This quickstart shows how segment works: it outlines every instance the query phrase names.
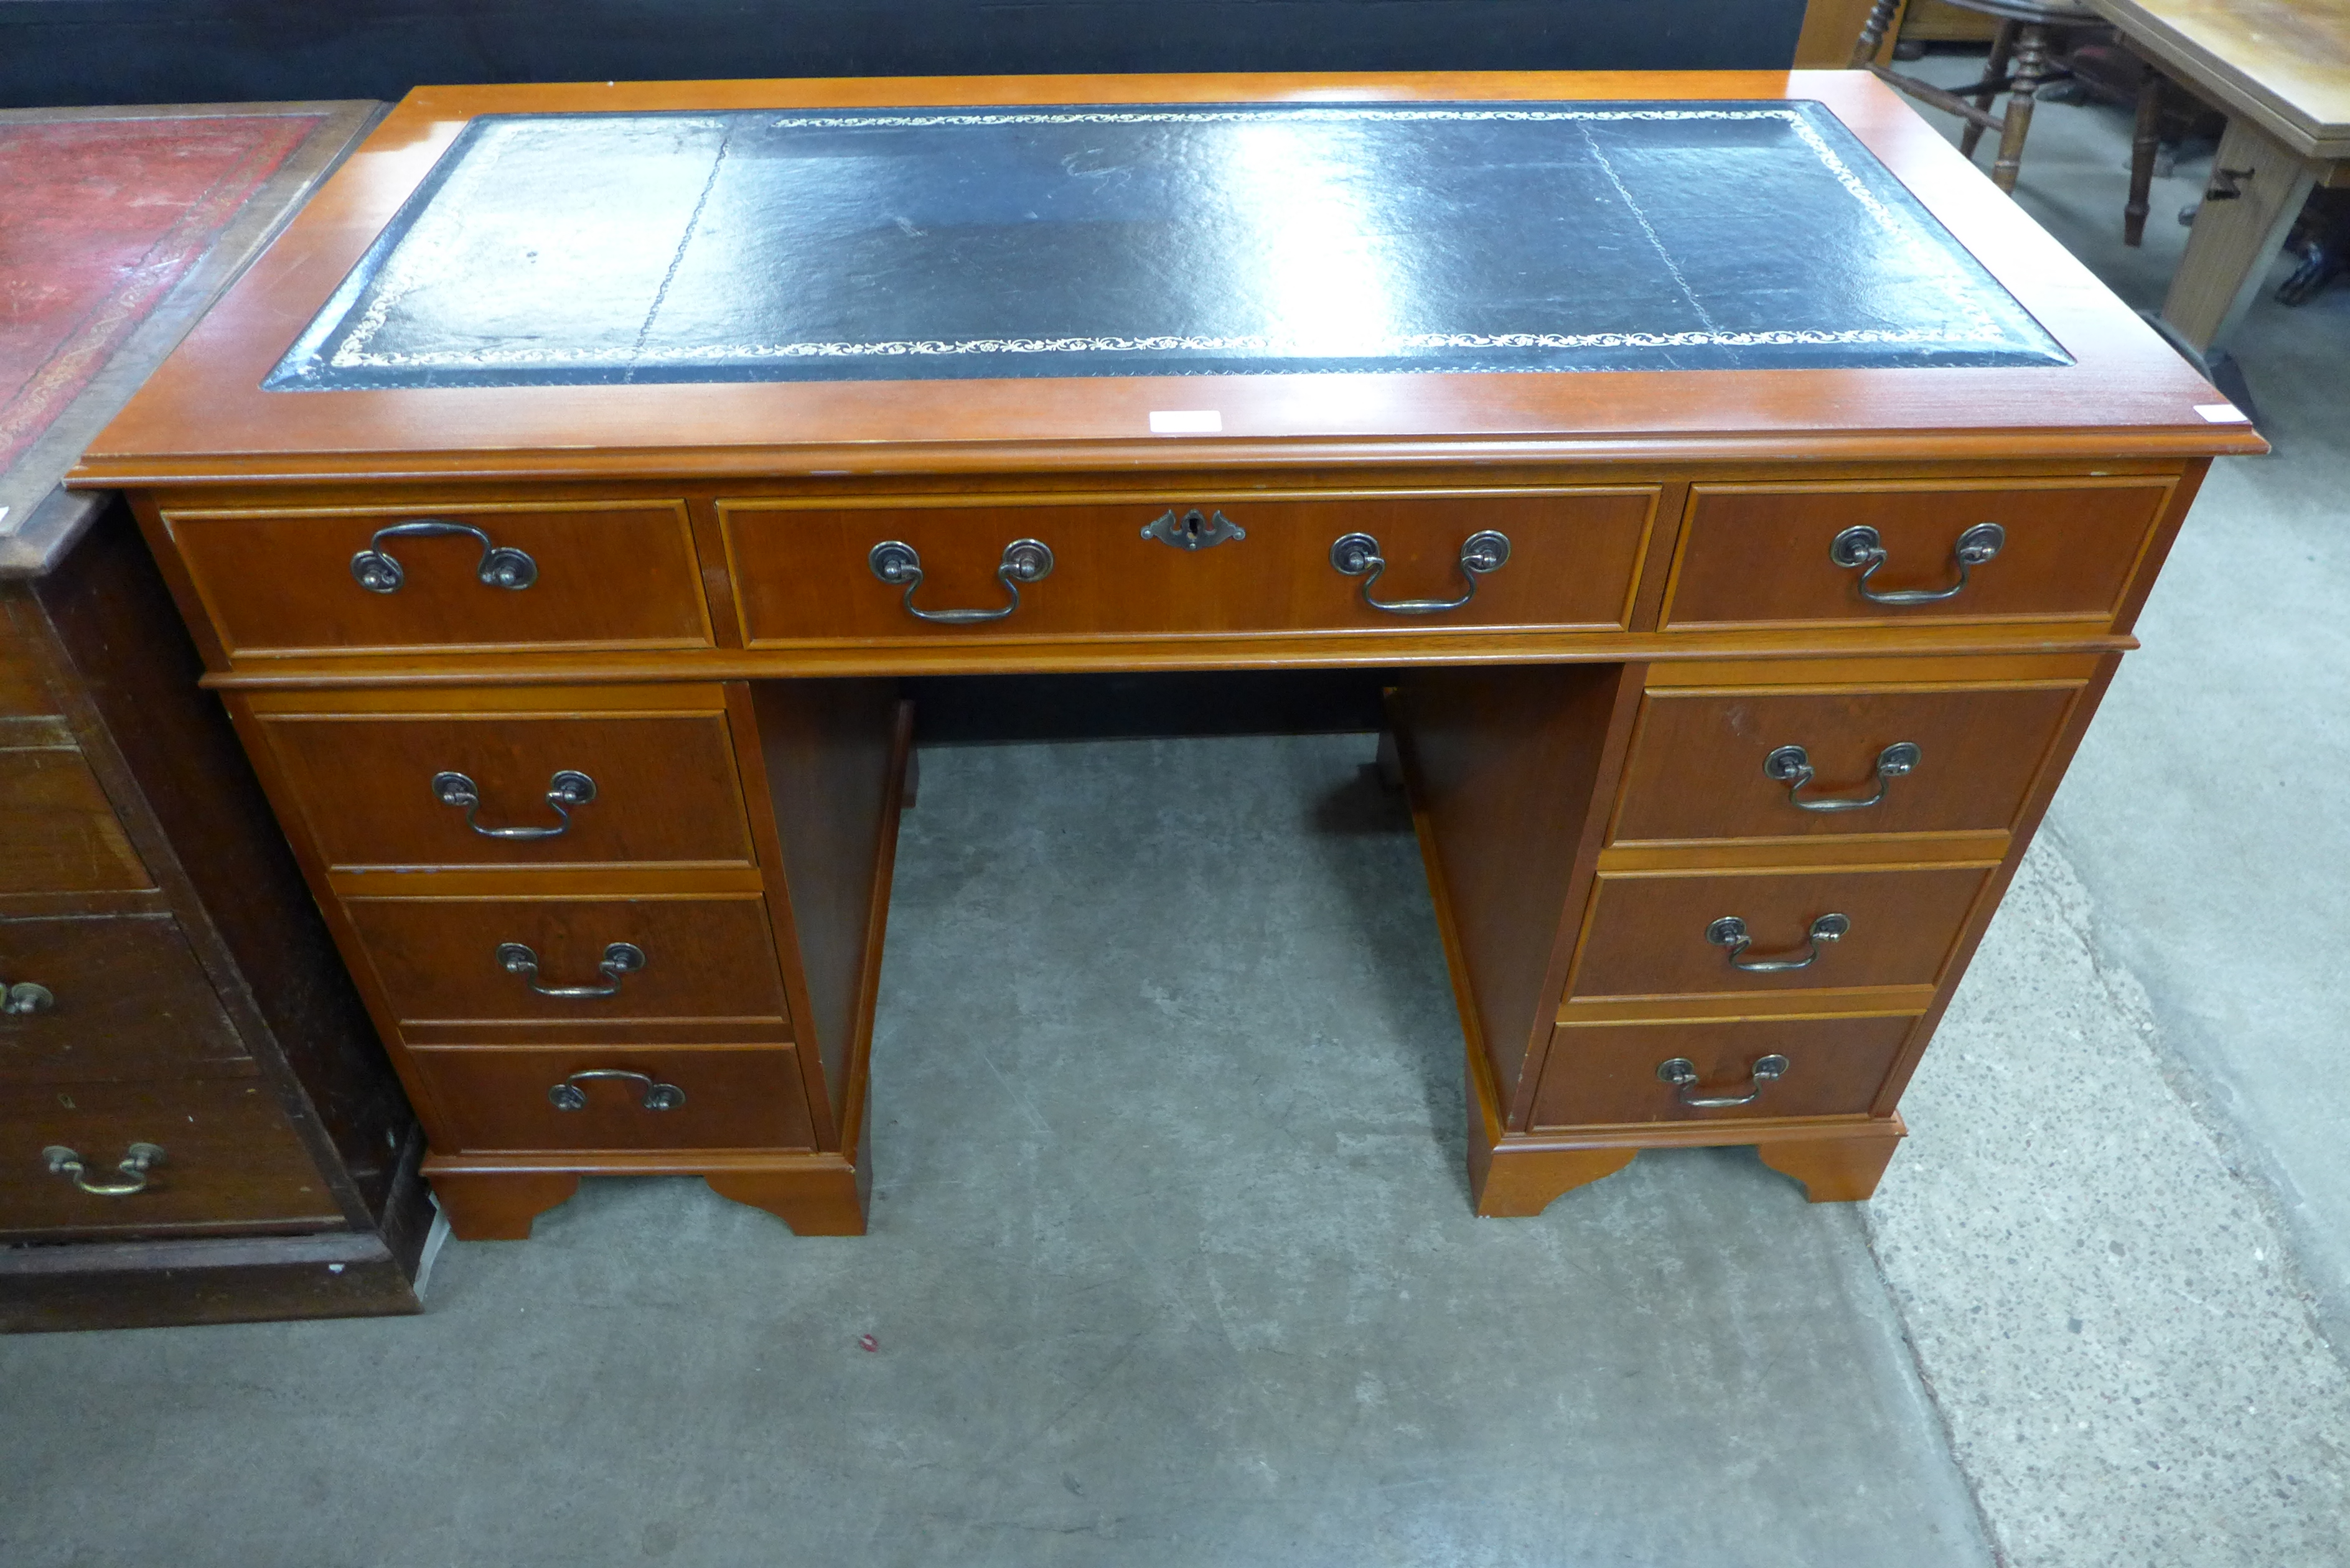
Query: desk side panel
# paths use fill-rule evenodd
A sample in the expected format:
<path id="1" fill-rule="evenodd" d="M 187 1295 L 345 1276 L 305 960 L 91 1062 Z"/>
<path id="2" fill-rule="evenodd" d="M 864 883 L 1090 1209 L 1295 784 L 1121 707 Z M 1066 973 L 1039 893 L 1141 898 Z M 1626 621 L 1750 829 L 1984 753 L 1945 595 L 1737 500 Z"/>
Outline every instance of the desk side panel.
<path id="1" fill-rule="evenodd" d="M 1645 665 L 1581 665 L 1463 671 L 1416 670 L 1399 689 L 1395 719 L 1434 846 L 1433 865 L 1445 882 L 1439 895 L 1453 912 L 1458 965 L 1467 980 L 1461 1004 L 1475 1011 L 1472 1035 L 1482 1039 L 1510 1127 L 1521 1128 L 1565 977 L 1565 950 L 1586 898 L 1608 806 L 1614 797 L 1646 669 Z"/>

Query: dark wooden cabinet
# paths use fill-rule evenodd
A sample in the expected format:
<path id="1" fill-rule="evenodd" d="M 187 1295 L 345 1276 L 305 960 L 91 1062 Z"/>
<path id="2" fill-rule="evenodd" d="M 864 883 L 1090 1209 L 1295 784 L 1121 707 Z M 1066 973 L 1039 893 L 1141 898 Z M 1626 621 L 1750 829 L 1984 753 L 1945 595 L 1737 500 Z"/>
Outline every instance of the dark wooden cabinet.
<path id="1" fill-rule="evenodd" d="M 196 686 L 201 666 L 131 518 L 118 503 L 51 573 L 0 586 L 0 973 L 9 1002 L 0 1019 L 0 1328 L 18 1330 L 416 1312 L 412 1280 L 432 1213 L 419 1168 L 423 1139 L 219 701 Z"/>

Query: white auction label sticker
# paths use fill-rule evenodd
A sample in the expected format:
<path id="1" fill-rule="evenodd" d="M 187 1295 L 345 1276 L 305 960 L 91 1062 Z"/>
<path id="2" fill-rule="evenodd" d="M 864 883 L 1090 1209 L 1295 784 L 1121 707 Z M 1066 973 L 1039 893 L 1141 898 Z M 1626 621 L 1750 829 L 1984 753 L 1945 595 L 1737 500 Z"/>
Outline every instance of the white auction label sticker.
<path id="1" fill-rule="evenodd" d="M 1149 429 L 1155 434 L 1200 434 L 1221 433 L 1222 428 L 1221 413 L 1217 410 L 1152 410 L 1149 415 Z"/>
<path id="2" fill-rule="evenodd" d="M 2217 404 L 2195 405 L 2195 411 L 2207 421 L 2215 423 L 2227 422 L 2250 422 L 2250 417 L 2230 402 L 2221 402 Z"/>

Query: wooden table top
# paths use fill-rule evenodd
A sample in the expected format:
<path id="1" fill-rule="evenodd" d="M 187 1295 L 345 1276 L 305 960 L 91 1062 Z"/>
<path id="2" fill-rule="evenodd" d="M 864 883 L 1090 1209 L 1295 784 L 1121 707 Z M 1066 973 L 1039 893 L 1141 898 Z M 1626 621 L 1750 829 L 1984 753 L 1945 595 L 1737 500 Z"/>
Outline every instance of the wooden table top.
<path id="1" fill-rule="evenodd" d="M 1883 85 L 1860 72 L 918 78 L 424 88 L 404 101 L 89 450 L 81 483 L 157 484 L 309 478 L 639 478 L 1482 462 L 2175 456 L 2262 450 L 2250 427 L 2199 412 L 2222 401 L 2161 340 Z M 1051 374 L 1032 365 L 978 378 L 594 381 L 265 388 L 316 321 L 341 325 L 415 213 L 458 166 L 446 157 L 483 116 L 730 114 L 743 110 L 1042 105 L 1752 105 L 1777 109 L 1810 99 L 1834 116 L 1824 142 L 1852 149 L 1847 192 L 1882 192 L 1955 244 L 1951 257 L 1981 269 L 1983 300 L 2018 307 L 2008 362 L 1770 364 L 1722 369 L 1660 355 L 1629 368 L 1303 369 L 1267 372 Z M 1853 238 L 1794 211 L 1787 223 L 1814 238 L 1681 250 L 1753 291 L 1802 301 Z M 1684 206 L 1767 174 L 1755 148 L 1702 151 L 1679 187 Z M 1614 306 L 1604 267 L 1568 306 L 1595 317 Z M 1592 244 L 1627 244 L 1641 225 L 1594 222 Z M 689 252 L 681 239 L 668 276 L 682 276 Z M 430 345 L 435 321 L 423 319 L 411 344 Z M 1648 237 L 1670 264 L 1674 239 Z"/>
<path id="2" fill-rule="evenodd" d="M 2234 112 L 2250 116 L 2293 151 L 2314 160 L 2350 159 L 2350 0 L 2091 0 L 2100 14 L 2161 64 Z"/>

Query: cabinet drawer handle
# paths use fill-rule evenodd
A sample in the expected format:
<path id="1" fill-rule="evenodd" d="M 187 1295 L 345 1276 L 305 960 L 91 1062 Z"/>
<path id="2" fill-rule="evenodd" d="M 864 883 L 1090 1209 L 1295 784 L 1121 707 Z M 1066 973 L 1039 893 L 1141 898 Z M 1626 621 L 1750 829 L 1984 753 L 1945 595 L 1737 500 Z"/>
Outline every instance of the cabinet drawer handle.
<path id="1" fill-rule="evenodd" d="M 1834 537 L 1830 546 L 1831 561 L 1840 568 L 1862 567 L 1856 586 L 1861 597 L 1875 604 L 1900 607 L 1934 603 L 1954 598 L 1967 587 L 1970 566 L 1992 560 L 2004 546 L 2004 528 L 1994 522 L 1973 524 L 1959 535 L 1951 553 L 1958 570 L 1958 581 L 1948 588 L 1880 591 L 1871 588 L 1870 580 L 1889 557 L 1877 529 L 1865 525 L 1847 527 Z"/>
<path id="2" fill-rule="evenodd" d="M 638 1106 L 645 1111 L 666 1111 L 681 1106 L 686 1100 L 682 1090 L 674 1085 L 660 1083 L 643 1074 L 623 1069 L 594 1069 L 572 1073 L 564 1081 L 548 1088 L 547 1098 L 560 1111 L 577 1111 L 584 1109 L 588 1102 L 580 1084 L 599 1080 L 623 1081 L 638 1085 Z"/>
<path id="3" fill-rule="evenodd" d="M 125 1157 L 116 1167 L 129 1179 L 120 1181 L 89 1180 L 85 1162 L 74 1149 L 61 1146 L 48 1146 L 41 1151 L 50 1172 L 68 1177 L 79 1190 L 92 1195 L 113 1198 L 131 1196 L 148 1189 L 150 1169 L 165 1160 L 165 1150 L 158 1145 L 137 1141 L 129 1146 Z"/>
<path id="4" fill-rule="evenodd" d="M 614 942 L 608 945 L 598 968 L 609 982 L 604 985 L 546 986 L 538 982 L 538 960 L 532 948 L 517 942 L 502 943 L 495 951 L 496 963 L 506 971 L 525 977 L 531 991 L 541 996 L 572 999 L 604 999 L 619 994 L 623 975 L 643 969 L 648 961 L 643 951 L 632 943 Z"/>
<path id="5" fill-rule="evenodd" d="M 538 570 L 532 557 L 518 548 L 496 545 L 484 529 L 452 520 L 427 519 L 389 525 L 374 532 L 369 548 L 354 555 L 349 569 L 363 590 L 385 595 L 399 591 L 404 581 L 404 567 L 382 547 L 389 538 L 468 535 L 479 543 L 483 553 L 475 574 L 484 585 L 512 590 L 526 589 L 536 581 Z"/>
<path id="6" fill-rule="evenodd" d="M 14 1015 L 26 1015 L 47 1011 L 54 1005 L 55 996 L 45 987 L 36 982 L 21 981 L 11 984 L 0 981 L 0 1014 Z"/>
<path id="7" fill-rule="evenodd" d="M 868 566 L 876 576 L 890 586 L 904 585 L 903 607 L 917 619 L 940 624 L 969 624 L 1006 618 L 1020 607 L 1019 584 L 1039 582 L 1052 572 L 1055 562 L 1049 547 L 1035 539 L 1017 539 L 1005 546 L 995 575 L 1009 595 L 1009 602 L 1000 608 L 926 610 L 913 605 L 913 595 L 924 579 L 919 556 L 911 545 L 894 540 L 877 544 L 868 554 Z"/>
<path id="8" fill-rule="evenodd" d="M 1695 1108 L 1723 1108 L 1748 1105 L 1758 1099 L 1765 1085 L 1784 1075 L 1790 1067 L 1789 1058 L 1773 1053 L 1756 1061 L 1751 1069 L 1750 1087 L 1741 1096 L 1697 1096 L 1690 1093 L 1700 1078 L 1695 1064 L 1689 1058 L 1676 1057 L 1659 1064 L 1656 1074 L 1660 1080 L 1678 1086 L 1680 1102 Z"/>
<path id="9" fill-rule="evenodd" d="M 1874 793 L 1861 799 L 1853 797 L 1804 800 L 1800 793 L 1815 776 L 1804 747 L 1793 745 L 1776 748 L 1764 758 L 1763 770 L 1770 779 L 1787 785 L 1789 802 L 1799 810 L 1821 814 L 1856 811 L 1873 807 L 1886 800 L 1890 780 L 1913 773 L 1921 759 L 1921 750 L 1916 743 L 1905 742 L 1892 744 L 1881 751 L 1874 765 L 1877 783 Z"/>
<path id="10" fill-rule="evenodd" d="M 1819 915 L 1809 926 L 1807 948 L 1801 957 L 1746 961 L 1742 957 L 1752 941 L 1743 919 L 1732 915 L 1715 919 L 1705 929 L 1706 941 L 1727 948 L 1730 966 L 1742 971 L 1756 973 L 1783 972 L 1808 968 L 1822 956 L 1822 944 L 1835 942 L 1850 931 L 1849 919 L 1839 912 Z"/>
<path id="11" fill-rule="evenodd" d="M 481 804 L 477 786 L 468 775 L 452 771 L 438 772 L 430 782 L 432 792 L 441 804 L 464 809 L 466 824 L 477 835 L 501 840 L 537 840 L 563 836 L 572 825 L 568 809 L 595 800 L 598 789 L 590 776 L 573 769 L 556 772 L 543 798 L 560 819 L 556 826 L 492 827 L 480 825 L 475 817 Z"/>
<path id="12" fill-rule="evenodd" d="M 1407 615 L 1433 614 L 1462 608 L 1474 598 L 1477 576 L 1496 571 L 1509 560 L 1511 543 L 1503 534 L 1490 530 L 1474 533 L 1463 542 L 1457 559 L 1467 587 L 1458 599 L 1382 601 L 1374 597 L 1372 590 L 1388 566 L 1376 537 L 1363 533 L 1346 534 L 1335 541 L 1330 550 L 1330 562 L 1338 572 L 1348 576 L 1366 576 L 1360 590 L 1363 600 L 1368 607 L 1389 613 Z"/>

